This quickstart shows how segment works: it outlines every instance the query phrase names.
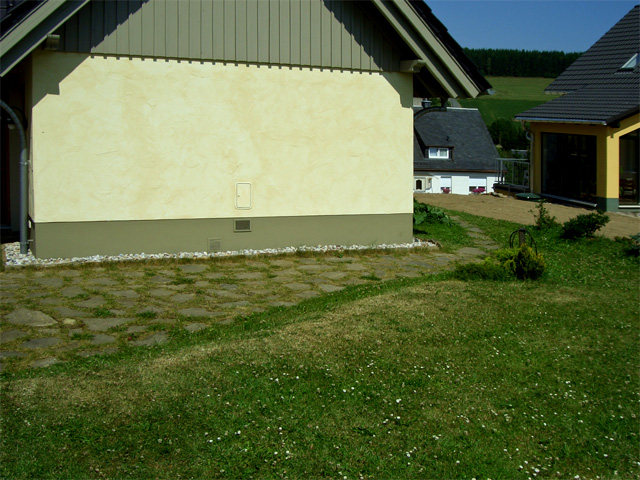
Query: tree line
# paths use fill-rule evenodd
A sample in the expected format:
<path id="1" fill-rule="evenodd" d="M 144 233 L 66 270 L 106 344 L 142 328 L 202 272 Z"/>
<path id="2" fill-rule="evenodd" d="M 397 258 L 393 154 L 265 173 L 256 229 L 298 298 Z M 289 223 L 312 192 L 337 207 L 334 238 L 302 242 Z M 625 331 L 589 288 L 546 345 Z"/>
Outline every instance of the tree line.
<path id="1" fill-rule="evenodd" d="M 537 77 L 556 78 L 583 53 L 578 52 L 568 53 L 557 51 L 537 51 L 501 49 L 474 49 L 464 48 L 465 53 L 478 68 L 483 76 Z"/>

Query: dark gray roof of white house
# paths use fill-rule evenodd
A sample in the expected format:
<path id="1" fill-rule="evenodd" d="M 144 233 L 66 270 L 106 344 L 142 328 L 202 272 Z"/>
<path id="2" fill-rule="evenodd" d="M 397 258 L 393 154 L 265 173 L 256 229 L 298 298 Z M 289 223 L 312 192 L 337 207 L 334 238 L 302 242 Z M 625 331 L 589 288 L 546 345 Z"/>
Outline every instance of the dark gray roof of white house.
<path id="1" fill-rule="evenodd" d="M 582 123 L 611 124 L 640 111 L 640 65 L 636 65 L 629 69 L 622 68 L 632 57 L 640 52 L 640 6 L 636 6 L 559 76 L 546 90 L 550 93 L 566 93 L 565 95 L 517 115 L 515 119 L 531 121 L 560 121 Z"/>
<path id="2" fill-rule="evenodd" d="M 414 171 L 465 171 L 469 172 L 478 171 L 495 171 L 499 155 L 480 114 L 477 109 L 454 108 L 448 108 L 444 110 L 434 110 L 417 115 L 414 121 Z M 452 149 L 451 159 L 443 160 L 427 159 L 428 147 L 444 147 Z M 414 113 L 419 113 L 421 109 L 417 108 Z"/>

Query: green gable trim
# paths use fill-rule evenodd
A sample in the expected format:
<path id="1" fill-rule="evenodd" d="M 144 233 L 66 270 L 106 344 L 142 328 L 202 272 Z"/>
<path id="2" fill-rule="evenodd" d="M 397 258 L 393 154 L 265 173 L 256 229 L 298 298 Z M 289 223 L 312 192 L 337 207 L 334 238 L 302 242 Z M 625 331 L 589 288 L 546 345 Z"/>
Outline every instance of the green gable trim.
<path id="1" fill-rule="evenodd" d="M 32 12 L 19 24 L 4 35 L 0 41 L 0 76 L 3 76 L 32 51 L 52 32 L 84 6 L 89 0 L 60 1 L 48 0 Z"/>

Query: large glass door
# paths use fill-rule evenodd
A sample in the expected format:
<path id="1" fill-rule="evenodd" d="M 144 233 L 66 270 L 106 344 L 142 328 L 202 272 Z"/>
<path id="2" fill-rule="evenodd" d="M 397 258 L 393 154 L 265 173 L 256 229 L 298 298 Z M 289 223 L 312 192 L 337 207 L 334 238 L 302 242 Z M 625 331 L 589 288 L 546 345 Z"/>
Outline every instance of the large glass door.
<path id="1" fill-rule="evenodd" d="M 575 200 L 592 203 L 596 203 L 596 137 L 589 135 L 576 135 L 549 133 L 542 133 L 542 193 Z"/>
<path id="2" fill-rule="evenodd" d="M 619 177 L 619 203 L 621 206 L 640 205 L 640 200 L 639 177 L 640 173 L 639 130 L 635 131 L 621 137 L 619 147 L 620 154 Z"/>

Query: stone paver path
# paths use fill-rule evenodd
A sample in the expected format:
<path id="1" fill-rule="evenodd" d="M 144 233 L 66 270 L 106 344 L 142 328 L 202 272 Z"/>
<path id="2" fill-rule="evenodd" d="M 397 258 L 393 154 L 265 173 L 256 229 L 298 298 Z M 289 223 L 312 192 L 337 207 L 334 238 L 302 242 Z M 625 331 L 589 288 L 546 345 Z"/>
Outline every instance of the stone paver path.
<path id="1" fill-rule="evenodd" d="M 0 370 L 13 371 L 30 367 L 44 367 L 76 358 L 117 352 L 126 346 L 151 346 L 169 341 L 169 330 L 177 328 L 194 333 L 215 324 L 229 324 L 249 314 L 264 311 L 271 307 L 295 305 L 303 300 L 340 291 L 348 286 L 365 284 L 403 277 L 417 277 L 453 269 L 455 262 L 476 262 L 497 246 L 476 227 L 456 219 L 467 230 L 474 241 L 474 247 L 461 249 L 454 254 L 441 252 L 436 248 L 409 250 L 298 256 L 241 257 L 184 263 L 180 261 L 32 268 L 11 268 L 0 273 Z"/>

